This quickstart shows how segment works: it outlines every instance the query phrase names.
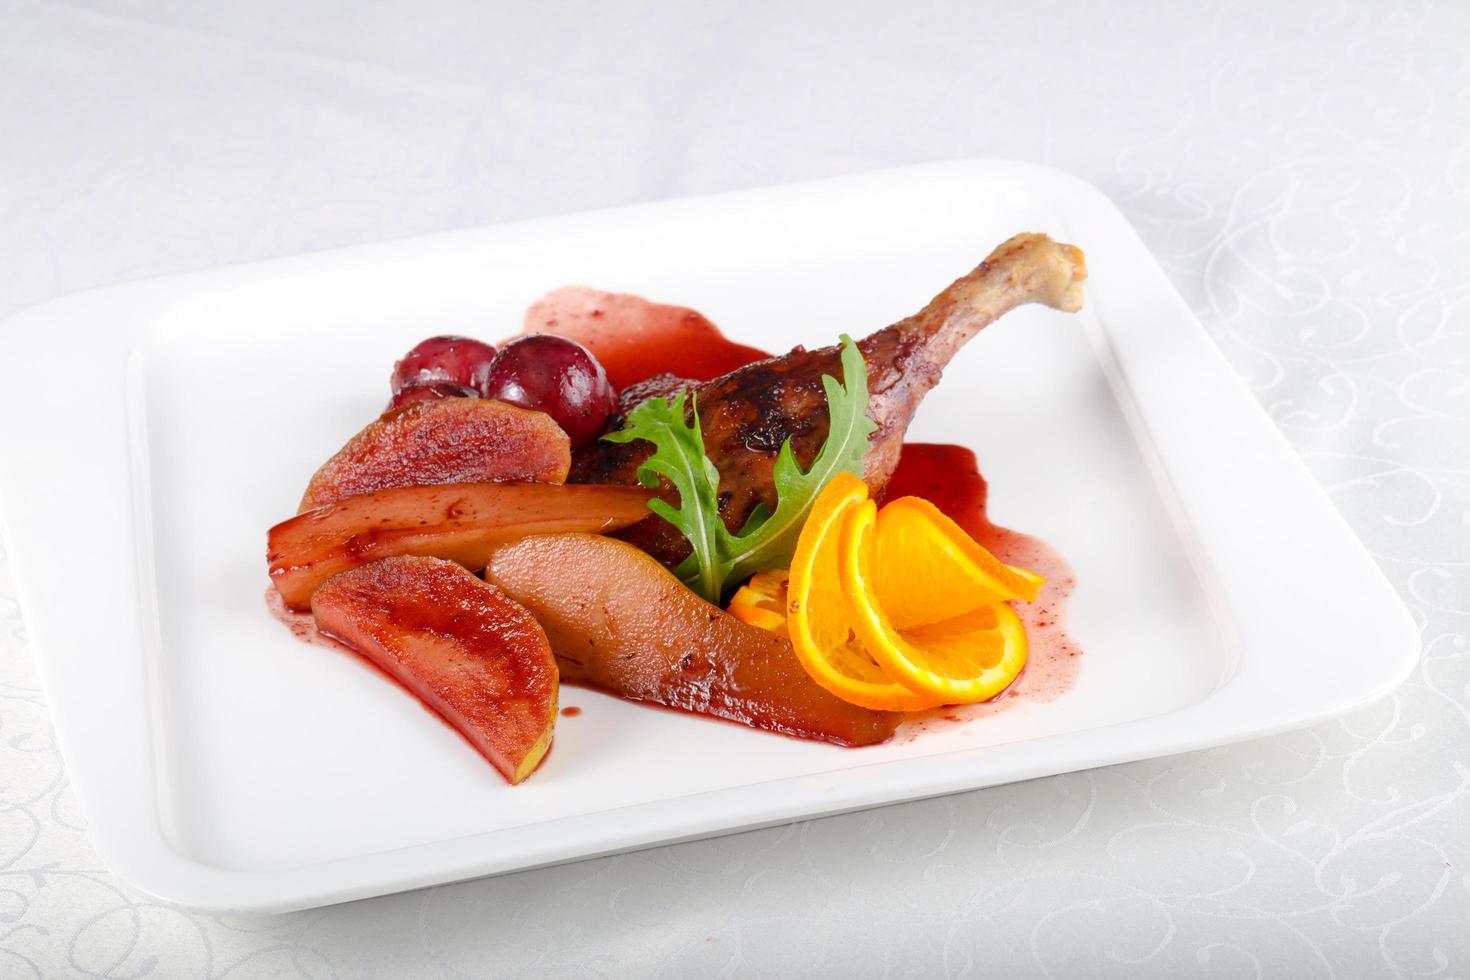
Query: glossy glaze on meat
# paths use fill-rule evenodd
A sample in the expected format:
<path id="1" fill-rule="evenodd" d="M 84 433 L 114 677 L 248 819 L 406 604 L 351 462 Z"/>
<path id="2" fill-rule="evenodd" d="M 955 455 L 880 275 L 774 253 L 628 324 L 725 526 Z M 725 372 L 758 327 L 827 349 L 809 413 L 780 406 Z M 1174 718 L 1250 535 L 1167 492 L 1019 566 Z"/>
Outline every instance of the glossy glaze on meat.
<path id="1" fill-rule="evenodd" d="M 1086 269 L 1080 249 L 1028 232 L 1004 242 L 971 272 L 954 282 L 917 313 L 859 341 L 869 375 L 869 415 L 877 424 L 866 455 L 864 478 L 874 496 L 880 495 L 896 465 L 904 435 L 922 397 L 937 384 L 947 363 L 970 338 L 1007 311 L 1033 302 L 1071 313 L 1080 309 Z M 836 346 L 814 350 L 796 349 L 782 356 L 755 362 L 714 380 L 680 386 L 677 379 L 663 378 L 647 394 L 665 395 L 682 387 L 694 389 L 707 452 L 720 471 L 721 516 L 732 530 L 740 527 L 757 503 L 775 504 L 771 475 L 779 447 L 790 437 L 797 460 L 807 466 L 827 436 L 828 422 L 821 378 L 824 373 L 841 378 L 840 349 Z M 622 444 L 597 442 L 575 453 L 570 480 L 575 482 L 635 484 L 637 468 L 652 450 L 647 442 Z M 689 544 L 675 528 L 653 517 L 620 534 L 670 566 L 688 554 Z"/>

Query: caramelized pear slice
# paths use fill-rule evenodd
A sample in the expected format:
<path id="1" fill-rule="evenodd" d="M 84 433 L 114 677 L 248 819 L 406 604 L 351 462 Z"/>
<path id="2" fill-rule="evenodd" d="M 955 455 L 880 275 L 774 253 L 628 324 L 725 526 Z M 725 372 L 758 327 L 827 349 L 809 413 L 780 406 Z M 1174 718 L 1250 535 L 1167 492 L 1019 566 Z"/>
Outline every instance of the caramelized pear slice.
<path id="1" fill-rule="evenodd" d="M 648 516 L 646 489 L 619 486 L 489 483 L 399 487 L 351 497 L 298 515 L 269 529 L 268 537 L 269 576 L 290 609 L 306 609 L 316 588 L 331 575 L 378 559 L 398 555 L 425 555 L 451 560 L 472 569 L 482 568 L 493 546 L 528 534 L 558 531 L 607 532 L 630 525 Z"/>
<path id="2" fill-rule="evenodd" d="M 447 720 L 512 784 L 522 782 L 541 762 L 551 745 L 557 709 L 558 671 L 546 637 L 529 611 L 457 564 L 433 558 L 395 557 L 367 564 L 335 576 L 318 589 L 312 598 L 312 610 L 319 630 L 353 648 Z"/>
<path id="3" fill-rule="evenodd" d="M 312 476 L 299 507 L 299 513 L 356 495 L 394 487 L 456 483 L 523 482 L 563 483 L 570 465 L 570 439 L 549 415 L 499 401 L 473 398 L 450 398 L 418 402 L 390 411 L 357 434 Z"/>
<path id="4" fill-rule="evenodd" d="M 903 715 L 853 706 L 824 690 L 806 674 L 787 640 L 742 622 L 689 590 L 655 559 L 624 541 L 580 533 L 534 535 L 497 548 L 491 555 L 485 577 L 535 614 L 557 656 L 563 680 L 591 684 L 628 698 L 718 717 L 783 734 L 853 746 L 879 743 L 891 737 Z"/>

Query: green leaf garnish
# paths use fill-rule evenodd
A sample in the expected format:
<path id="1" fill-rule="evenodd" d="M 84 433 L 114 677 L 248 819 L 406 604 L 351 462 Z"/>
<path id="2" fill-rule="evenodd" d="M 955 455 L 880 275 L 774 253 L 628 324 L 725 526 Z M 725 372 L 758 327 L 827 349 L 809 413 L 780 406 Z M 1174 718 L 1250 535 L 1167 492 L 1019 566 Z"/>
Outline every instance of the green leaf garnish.
<path id="1" fill-rule="evenodd" d="M 720 518 L 718 503 L 719 472 L 705 451 L 698 415 L 683 392 L 671 399 L 651 398 L 630 411 L 624 428 L 602 438 L 622 444 L 643 438 L 654 444 L 655 452 L 638 468 L 638 480 L 648 489 L 658 488 L 660 477 L 668 479 L 680 496 L 678 508 L 657 497 L 647 503 L 651 511 L 674 526 L 691 542 L 691 555 L 674 571 L 689 587 L 711 602 L 719 603 L 727 581 L 739 581 L 760 570 L 787 567 L 815 497 L 834 476 L 845 471 L 861 477 L 868 437 L 877 427 L 867 416 L 868 397 L 866 364 L 851 337 L 842 335 L 842 384 L 827 374 L 822 377 L 829 415 L 829 435 L 809 467 L 804 471 L 794 456 L 789 437 L 780 448 L 772 474 L 778 501 L 774 510 L 758 505 L 739 532 L 731 533 Z"/>

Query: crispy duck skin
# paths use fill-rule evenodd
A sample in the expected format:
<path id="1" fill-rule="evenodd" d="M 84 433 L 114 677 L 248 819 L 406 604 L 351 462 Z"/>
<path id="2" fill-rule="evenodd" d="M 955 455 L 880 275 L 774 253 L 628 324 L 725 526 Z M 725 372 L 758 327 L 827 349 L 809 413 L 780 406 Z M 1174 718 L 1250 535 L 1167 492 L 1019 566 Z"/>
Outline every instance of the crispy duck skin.
<path id="1" fill-rule="evenodd" d="M 882 492 L 897 463 L 905 432 L 923 396 L 937 384 L 947 363 L 969 339 L 1000 316 L 1020 306 L 1036 302 L 1068 313 L 1081 309 L 1086 268 L 1081 250 L 1037 233 L 1023 233 L 1003 243 L 972 271 L 954 282 L 917 313 L 870 335 L 858 343 L 868 369 L 869 415 L 877 425 L 866 454 L 864 479 L 874 497 Z M 827 437 L 828 421 L 821 375 L 841 376 L 838 345 L 809 351 L 799 347 L 782 356 L 755 362 L 712 381 L 686 384 L 694 391 L 707 453 L 720 471 L 721 516 L 732 531 L 740 528 L 757 503 L 776 504 L 771 474 L 780 445 L 789 437 L 799 463 L 808 465 Z M 642 440 L 624 444 L 596 442 L 575 453 L 570 482 L 634 484 L 638 467 L 653 449 Z M 668 523 L 655 516 L 618 534 L 671 566 L 689 553 L 688 541 Z M 657 392 L 677 391 L 677 383 L 662 378 Z"/>

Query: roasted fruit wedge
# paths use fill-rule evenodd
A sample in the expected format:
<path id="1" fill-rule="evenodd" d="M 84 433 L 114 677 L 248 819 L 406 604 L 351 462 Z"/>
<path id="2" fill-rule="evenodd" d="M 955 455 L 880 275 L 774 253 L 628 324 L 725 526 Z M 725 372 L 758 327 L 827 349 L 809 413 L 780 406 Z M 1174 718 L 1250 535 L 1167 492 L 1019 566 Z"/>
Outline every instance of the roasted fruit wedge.
<path id="1" fill-rule="evenodd" d="M 482 568 L 493 546 L 530 534 L 559 531 L 606 532 L 626 527 L 646 517 L 648 492 L 640 488 L 585 485 L 486 483 L 391 488 L 348 498 L 299 515 L 272 528 L 268 533 L 268 559 L 271 579 L 290 609 L 306 609 L 313 591 L 330 576 L 377 559 L 398 555 L 420 555 L 448 559 L 472 569 Z"/>
<path id="2" fill-rule="evenodd" d="M 334 576 L 313 595 L 312 610 L 319 630 L 355 649 L 445 718 L 512 784 L 521 782 L 539 765 L 551 745 L 557 709 L 558 670 L 546 637 L 529 611 L 457 564 L 432 558 L 398 557 L 380 560 Z"/>
<path id="3" fill-rule="evenodd" d="M 302 512 L 356 495 L 394 487 L 456 483 L 523 482 L 563 483 L 570 465 L 570 439 L 549 415 L 502 402 L 475 398 L 447 398 L 442 400 L 417 402 L 389 412 L 359 432 L 312 477 L 298 509 Z"/>
<path id="4" fill-rule="evenodd" d="M 690 591 L 656 560 L 626 542 L 585 533 L 535 535 L 495 549 L 486 568 L 486 578 L 535 614 L 556 653 L 563 680 L 586 683 L 634 700 L 645 700 L 785 734 L 846 745 L 868 745 L 889 739 L 903 715 L 850 705 L 817 685 L 805 672 L 785 639 L 744 623 Z"/>

